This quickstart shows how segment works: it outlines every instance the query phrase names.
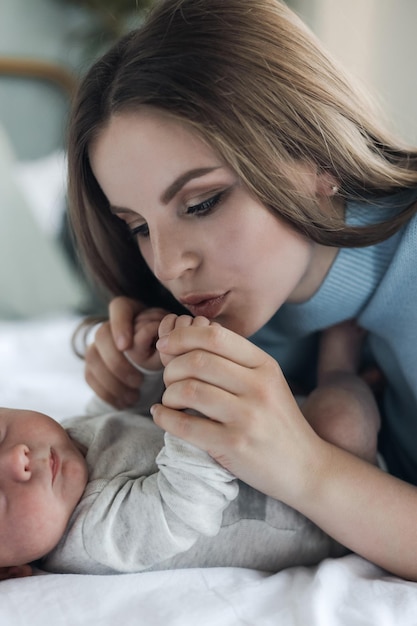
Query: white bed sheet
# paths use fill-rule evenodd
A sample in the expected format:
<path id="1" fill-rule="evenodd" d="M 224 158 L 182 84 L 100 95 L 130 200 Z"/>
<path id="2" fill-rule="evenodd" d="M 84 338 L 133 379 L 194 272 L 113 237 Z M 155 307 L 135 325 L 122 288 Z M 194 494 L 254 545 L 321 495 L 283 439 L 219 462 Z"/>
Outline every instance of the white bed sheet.
<path id="1" fill-rule="evenodd" d="M 49 623 L 58 626 L 113 626 L 117 624 L 155 626 L 336 626 L 417 626 L 417 585 L 394 577 L 353 554 L 340 559 L 328 559 L 316 567 L 297 567 L 272 575 L 248 569 L 228 568 L 199 569 L 112 576 L 57 575 L 40 572 L 32 578 L 11 580 L 0 583 L 0 626 L 44 626 Z M 24 322 L 0 322 L 0 402 L 3 406 L 32 408 L 48 413 L 59 419 L 82 412 L 90 393 L 83 379 L 82 364 L 70 351 L 70 337 L 78 319 L 67 316 Z"/>

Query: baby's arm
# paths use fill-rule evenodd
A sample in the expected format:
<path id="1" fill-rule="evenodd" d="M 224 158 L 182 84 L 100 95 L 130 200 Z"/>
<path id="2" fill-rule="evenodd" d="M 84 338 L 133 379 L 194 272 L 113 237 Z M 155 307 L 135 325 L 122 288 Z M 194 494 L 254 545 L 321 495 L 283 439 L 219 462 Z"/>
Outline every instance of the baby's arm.
<path id="1" fill-rule="evenodd" d="M 229 503 L 238 496 L 238 486 L 236 478 L 216 462 L 204 451 L 176 437 L 166 433 L 164 446 L 157 458 L 159 473 L 157 477 L 159 491 L 163 500 L 171 535 L 175 534 L 179 542 L 183 543 L 184 549 L 188 549 L 200 535 L 213 536 L 217 534 L 221 525 L 223 512 Z"/>
<path id="2" fill-rule="evenodd" d="M 322 333 L 320 344 L 318 367 L 318 385 L 301 407 L 303 414 L 319 436 L 327 441 L 356 455 L 372 463 L 376 463 L 378 434 L 380 423 L 379 410 L 371 389 L 357 373 L 364 332 L 355 325 L 353 321 L 348 321 L 329 328 Z"/>
<path id="3" fill-rule="evenodd" d="M 219 465 L 205 452 L 170 435 L 165 434 L 165 445 L 156 458 L 158 469 L 148 476 L 141 463 L 155 444 L 155 426 L 147 419 L 142 430 L 130 431 L 124 446 L 120 450 L 121 455 L 126 454 L 128 446 L 136 451 L 137 467 L 132 466 L 111 479 L 98 495 L 92 493 L 93 503 L 86 499 L 84 505 L 87 509 L 78 526 L 83 534 L 77 539 L 77 524 L 67 536 L 63 555 L 55 557 L 54 569 L 76 572 L 94 573 L 133 572 L 169 567 L 168 560 L 190 549 L 200 537 L 216 535 L 220 528 L 224 509 L 238 494 L 237 480 L 226 470 Z M 70 570 L 65 569 L 66 561 L 79 550 L 87 552 L 87 559 Z M 75 545 L 71 539 L 71 532 L 75 532 Z"/>

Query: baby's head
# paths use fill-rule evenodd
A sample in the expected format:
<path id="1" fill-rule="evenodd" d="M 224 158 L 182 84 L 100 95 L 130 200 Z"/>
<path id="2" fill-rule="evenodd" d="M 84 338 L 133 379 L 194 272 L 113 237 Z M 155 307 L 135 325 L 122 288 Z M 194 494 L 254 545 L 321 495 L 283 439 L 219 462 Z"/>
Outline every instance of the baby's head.
<path id="1" fill-rule="evenodd" d="M 23 566 L 42 557 L 54 548 L 64 533 L 67 523 L 85 488 L 87 481 L 87 466 L 82 452 L 60 424 L 46 415 L 34 411 L 0 408 L 0 579 L 27 572 Z"/>

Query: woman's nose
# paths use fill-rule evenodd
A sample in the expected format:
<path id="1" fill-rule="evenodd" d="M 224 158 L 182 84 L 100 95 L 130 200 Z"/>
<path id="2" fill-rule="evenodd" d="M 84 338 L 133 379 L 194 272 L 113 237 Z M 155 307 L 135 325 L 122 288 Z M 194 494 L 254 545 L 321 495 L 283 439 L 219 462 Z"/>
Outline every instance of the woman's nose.
<path id="1" fill-rule="evenodd" d="M 198 255 L 192 251 L 185 238 L 179 233 L 170 232 L 160 233 L 151 238 L 153 261 L 152 271 L 159 280 L 164 283 L 177 279 L 185 272 L 194 268 L 198 265 Z"/>
<path id="2" fill-rule="evenodd" d="M 29 459 L 29 448 L 24 444 L 17 444 L 9 449 L 2 452 L 0 456 L 0 470 L 3 476 L 7 476 L 11 479 L 17 482 L 25 482 L 31 478 L 30 464 Z"/>

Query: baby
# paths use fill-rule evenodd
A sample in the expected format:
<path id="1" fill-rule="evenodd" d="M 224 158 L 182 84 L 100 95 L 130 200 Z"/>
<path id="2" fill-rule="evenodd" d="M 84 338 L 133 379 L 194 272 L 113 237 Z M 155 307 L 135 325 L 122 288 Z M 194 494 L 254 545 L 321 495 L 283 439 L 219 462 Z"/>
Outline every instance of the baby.
<path id="1" fill-rule="evenodd" d="M 168 355 L 161 355 L 160 361 L 151 350 L 144 376 L 140 403 L 132 411 L 117 411 L 94 398 L 87 415 L 69 419 L 61 425 L 46 415 L 32 411 L 0 408 L 0 579 L 30 575 L 32 562 L 37 561 L 42 569 L 53 572 L 103 574 L 189 567 L 240 566 L 275 572 L 289 566 L 314 564 L 326 557 L 342 555 L 347 551 L 298 512 L 242 483 L 203 451 L 161 430 L 149 416 L 149 406 L 160 400 L 163 390 L 160 365 L 168 363 Z M 322 436 L 375 463 L 378 414 L 370 389 L 355 375 L 361 339 L 357 329 L 345 324 L 325 332 L 319 363 L 319 385 L 304 403 L 304 415 Z M 138 317 L 135 336 L 151 336 L 156 321 Z M 210 324 L 206 319 L 171 316 L 172 325 Z M 355 436 L 354 423 L 371 423 L 365 436 Z M 134 347 L 128 356 L 134 361 Z"/>

